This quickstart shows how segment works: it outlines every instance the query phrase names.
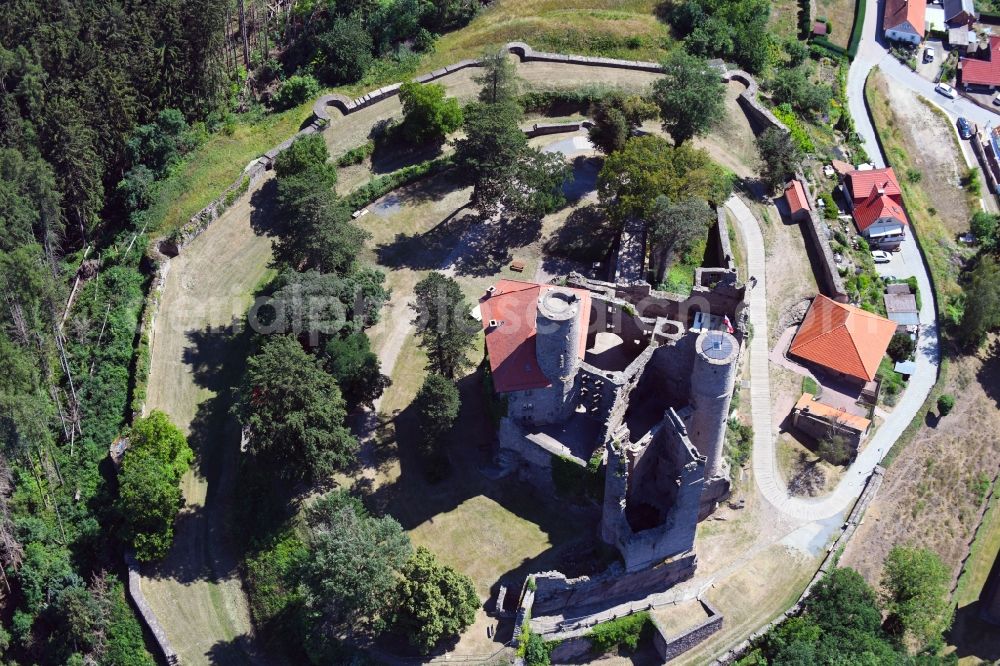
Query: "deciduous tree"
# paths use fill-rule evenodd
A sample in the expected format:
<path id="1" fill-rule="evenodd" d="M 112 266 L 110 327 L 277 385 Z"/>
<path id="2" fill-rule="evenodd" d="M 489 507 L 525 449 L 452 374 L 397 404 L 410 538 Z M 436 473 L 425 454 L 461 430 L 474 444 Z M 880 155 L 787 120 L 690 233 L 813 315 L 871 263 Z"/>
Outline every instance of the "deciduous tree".
<path id="1" fill-rule="evenodd" d="M 662 195 L 656 198 L 649 219 L 648 229 L 651 242 L 651 252 L 654 258 L 652 269 L 655 273 L 657 282 L 662 282 L 665 274 L 675 257 L 687 251 L 696 240 L 705 236 L 715 217 L 713 211 L 704 199 L 689 198 L 673 203 Z"/>
<path id="2" fill-rule="evenodd" d="M 450 133 L 456 130 L 462 123 L 462 111 L 456 98 L 445 98 L 445 87 L 440 84 L 422 84 L 414 82 L 408 82 L 401 85 L 399 93 L 404 115 L 402 130 L 405 136 L 413 143 L 440 142 Z"/>
<path id="3" fill-rule="evenodd" d="M 721 73 L 704 59 L 678 49 L 672 52 L 663 62 L 664 75 L 654 82 L 652 97 L 659 107 L 664 128 L 678 146 L 696 136 L 704 135 L 724 117 L 725 87 L 721 80 Z"/>
<path id="4" fill-rule="evenodd" d="M 390 517 L 376 518 L 368 515 L 359 502 L 338 491 L 320 498 L 306 510 L 309 554 L 303 565 L 301 575 L 311 626 L 308 647 L 316 663 L 331 663 L 323 657 L 330 646 L 331 637 L 346 629 L 372 628 L 377 631 L 384 628 L 396 603 L 400 574 L 413 551 L 409 538 L 397 521 Z"/>
<path id="5" fill-rule="evenodd" d="M 891 628 L 899 627 L 923 646 L 940 645 L 942 632 L 950 625 L 952 615 L 949 592 L 950 573 L 935 553 L 926 549 L 901 546 L 894 546 L 886 558 L 882 577 L 883 595 L 886 608 L 890 616 L 885 624 Z"/>
<path id="6" fill-rule="evenodd" d="M 755 139 L 757 149 L 761 159 L 761 176 L 765 183 L 775 192 L 782 184 L 800 168 L 802 157 L 801 153 L 791 137 L 790 133 L 772 127 L 767 129 Z"/>
<path id="7" fill-rule="evenodd" d="M 663 138 L 652 135 L 630 138 L 624 149 L 608 156 L 598 178 L 598 195 L 613 219 L 621 221 L 631 216 L 646 218 L 651 214 L 656 198 L 662 195 L 672 202 L 696 196 L 719 205 L 731 193 L 732 181 L 729 174 L 712 162 L 705 151 L 686 145 L 676 148 Z"/>
<path id="8" fill-rule="evenodd" d="M 517 97 L 519 89 L 519 80 L 517 76 L 515 67 L 505 48 L 495 51 L 487 51 L 480 59 L 482 73 L 474 78 L 475 82 L 480 85 L 479 101 L 487 104 L 514 103 Z"/>
<path id="9" fill-rule="evenodd" d="M 395 626 L 425 655 L 443 638 L 456 636 L 475 621 L 475 615 L 480 603 L 471 579 L 447 565 L 439 563 L 431 551 L 419 546 L 403 568 L 402 577 L 397 589 L 398 605 L 395 617 Z"/>

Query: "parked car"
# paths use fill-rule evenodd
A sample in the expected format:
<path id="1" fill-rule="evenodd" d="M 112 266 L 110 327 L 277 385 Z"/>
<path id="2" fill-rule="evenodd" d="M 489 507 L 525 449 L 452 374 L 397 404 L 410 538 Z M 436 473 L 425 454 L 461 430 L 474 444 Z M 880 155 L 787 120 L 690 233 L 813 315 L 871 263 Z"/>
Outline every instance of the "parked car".
<path id="1" fill-rule="evenodd" d="M 935 49 L 929 46 L 925 48 L 923 58 L 924 63 L 929 63 L 934 61 L 935 57 Z"/>
<path id="2" fill-rule="evenodd" d="M 881 250 L 874 250 L 871 254 L 873 259 L 876 264 L 883 263 L 889 263 L 891 260 L 891 256 L 888 252 Z"/>
<path id="3" fill-rule="evenodd" d="M 936 92 L 950 99 L 954 99 L 957 98 L 957 91 L 951 86 L 947 84 L 943 83 L 939 83 L 935 88 Z"/>
<path id="4" fill-rule="evenodd" d="M 971 126 L 967 119 L 963 117 L 958 117 L 957 123 L 958 131 L 962 139 L 968 139 L 972 136 L 972 131 Z"/>
<path id="5" fill-rule="evenodd" d="M 1000 92 L 996 92 L 993 97 L 992 102 L 995 105 L 1000 105 Z"/>

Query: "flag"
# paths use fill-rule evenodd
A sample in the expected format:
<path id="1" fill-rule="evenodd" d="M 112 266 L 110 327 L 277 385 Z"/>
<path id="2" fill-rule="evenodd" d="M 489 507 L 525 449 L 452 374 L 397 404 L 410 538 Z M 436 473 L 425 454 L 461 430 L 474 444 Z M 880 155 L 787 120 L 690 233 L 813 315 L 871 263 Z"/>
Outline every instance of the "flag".
<path id="1" fill-rule="evenodd" d="M 723 320 L 723 324 L 725 325 L 727 330 L 730 334 L 734 333 L 734 329 L 728 316 L 729 315 L 725 315 Z"/>

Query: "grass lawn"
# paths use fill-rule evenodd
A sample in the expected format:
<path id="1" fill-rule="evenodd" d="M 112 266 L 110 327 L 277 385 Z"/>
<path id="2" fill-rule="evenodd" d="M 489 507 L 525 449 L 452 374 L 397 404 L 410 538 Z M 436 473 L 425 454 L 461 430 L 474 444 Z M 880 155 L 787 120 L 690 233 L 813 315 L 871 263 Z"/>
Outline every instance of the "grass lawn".
<path id="1" fill-rule="evenodd" d="M 539 50 L 642 60 L 656 60 L 664 56 L 672 41 L 668 27 L 656 18 L 654 11 L 659 2 L 652 0 L 498 0 L 464 28 L 442 36 L 435 45 L 435 51 L 421 63 L 420 69 L 429 71 L 465 58 L 478 57 L 485 49 L 496 47 L 511 41 L 522 41 Z"/>
<path id="2" fill-rule="evenodd" d="M 850 40 L 856 10 L 857 0 L 817 0 L 816 16 L 827 19 L 830 23 L 831 29 L 828 39 L 834 44 L 846 48 Z"/>
<path id="3" fill-rule="evenodd" d="M 820 490 L 820 495 L 824 494 L 833 490 L 839 482 L 845 470 L 844 467 L 834 465 L 822 459 L 790 433 L 783 433 L 778 436 L 777 450 L 776 454 L 779 470 L 786 484 L 793 479 L 803 466 L 816 466 L 823 474 L 825 480 Z"/>
<path id="4" fill-rule="evenodd" d="M 801 3 L 797 0 L 772 0 L 769 24 L 770 31 L 780 39 L 794 39 L 798 37 L 798 19 Z"/>
<path id="5" fill-rule="evenodd" d="M 658 3 L 652 0 L 498 0 L 464 28 L 440 37 L 433 53 L 423 56 L 416 68 L 382 68 L 360 83 L 336 88 L 338 92 L 355 96 L 373 88 L 430 71 L 466 58 L 478 57 L 488 48 L 494 48 L 510 41 L 525 41 L 536 49 L 631 59 L 656 60 L 664 56 L 672 42 L 668 27 L 657 19 L 653 12 Z M 311 117 L 311 101 L 293 109 L 261 118 L 239 120 L 232 135 L 217 133 L 191 154 L 172 176 L 161 183 L 157 200 L 151 208 L 150 233 L 165 235 L 182 225 L 235 181 L 248 163 L 293 134 Z"/>
<path id="6" fill-rule="evenodd" d="M 222 191 L 236 180 L 247 165 L 265 152 L 294 134 L 312 115 L 312 101 L 278 114 L 270 114 L 251 122 L 238 122 L 231 136 L 221 132 L 212 135 L 180 164 L 169 177 L 160 183 L 157 199 L 150 209 L 150 234 L 165 234 L 185 224 L 192 216 L 220 195 Z"/>

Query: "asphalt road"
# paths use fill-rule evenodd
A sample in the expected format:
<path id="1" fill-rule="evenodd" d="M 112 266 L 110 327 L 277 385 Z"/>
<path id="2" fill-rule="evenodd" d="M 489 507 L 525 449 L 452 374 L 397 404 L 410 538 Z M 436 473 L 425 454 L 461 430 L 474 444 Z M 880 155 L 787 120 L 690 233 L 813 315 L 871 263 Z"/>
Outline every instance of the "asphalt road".
<path id="1" fill-rule="evenodd" d="M 915 276 L 923 297 L 920 315 L 921 329 L 916 358 L 917 368 L 901 398 L 833 491 L 820 498 L 792 498 L 776 470 L 775 442 L 773 438 L 766 343 L 767 337 L 766 323 L 763 241 L 755 219 L 743 203 L 734 197 L 726 204 L 736 217 L 746 241 L 750 274 L 758 276 L 758 283 L 750 297 L 750 315 L 755 334 L 750 347 L 751 402 L 755 430 L 753 464 L 758 487 L 769 503 L 785 514 L 807 522 L 823 520 L 844 512 L 861 493 L 868 477 L 916 415 L 936 380 L 940 359 L 939 339 L 934 301 L 927 268 L 911 234 L 889 270 L 899 277 Z M 895 81 L 935 102 L 954 118 L 960 115 L 980 124 L 993 123 L 998 116 L 964 99 L 949 100 L 934 91 L 934 84 L 920 77 L 893 58 L 878 40 L 878 21 L 882 3 L 868 3 L 861 46 L 848 74 L 848 107 L 872 162 L 881 167 L 885 165 L 865 103 L 864 88 L 869 73 L 876 66 Z"/>

